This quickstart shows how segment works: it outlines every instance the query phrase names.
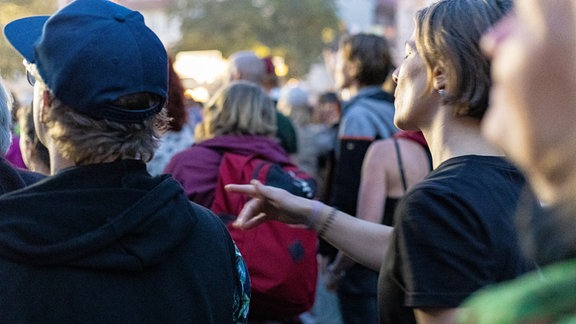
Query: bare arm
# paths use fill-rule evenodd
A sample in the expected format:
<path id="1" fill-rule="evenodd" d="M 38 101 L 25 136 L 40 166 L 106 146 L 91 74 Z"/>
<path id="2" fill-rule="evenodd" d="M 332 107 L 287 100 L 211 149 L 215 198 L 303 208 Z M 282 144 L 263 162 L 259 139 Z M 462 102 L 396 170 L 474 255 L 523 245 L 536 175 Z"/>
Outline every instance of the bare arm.
<path id="1" fill-rule="evenodd" d="M 318 232 L 322 232 L 324 239 L 351 257 L 356 261 L 368 267 L 378 271 L 382 262 L 379 251 L 371 251 L 386 249 L 392 231 L 391 227 L 361 220 L 339 211 L 332 216 L 330 221 L 328 221 L 332 213 L 332 208 L 317 201 L 311 200 L 293 195 L 282 189 L 263 185 L 257 181 L 252 181 L 251 185 L 227 185 L 226 189 L 230 191 L 245 194 L 253 198 L 247 202 L 234 223 L 235 227 L 249 229 L 267 220 L 276 220 L 290 224 L 301 224 L 308 225 Z M 374 258 L 375 254 L 379 258 Z"/>

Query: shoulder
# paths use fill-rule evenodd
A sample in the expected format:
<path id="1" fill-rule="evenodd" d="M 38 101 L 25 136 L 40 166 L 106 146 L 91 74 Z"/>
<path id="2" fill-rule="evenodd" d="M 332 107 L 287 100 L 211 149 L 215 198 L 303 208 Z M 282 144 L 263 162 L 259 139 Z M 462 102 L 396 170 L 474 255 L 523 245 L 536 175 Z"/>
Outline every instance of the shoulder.
<path id="1" fill-rule="evenodd" d="M 369 147 L 366 154 L 365 161 L 366 164 L 380 167 L 386 169 L 388 165 L 396 165 L 396 151 L 394 141 L 389 138 L 387 139 L 374 141 Z"/>
<path id="2" fill-rule="evenodd" d="M 486 197 L 492 197 L 500 199 L 505 198 L 514 198 L 526 185 L 526 180 L 523 174 L 513 165 L 502 157 L 494 156 L 482 156 L 470 155 L 457 157 L 444 162 L 432 173 L 436 175 L 436 178 L 450 184 L 456 191 L 459 188 L 467 189 L 462 193 L 471 192 Z"/>
<path id="3" fill-rule="evenodd" d="M 190 147 L 179 152 L 172 156 L 167 166 L 165 171 L 170 171 L 191 165 L 199 165 L 206 162 L 220 159 L 220 154 L 214 150 L 204 146 L 195 144 Z"/>
<path id="4" fill-rule="evenodd" d="M 19 189 L 37 182 L 47 177 L 41 174 L 26 170 L 16 168 L 11 165 L 4 159 L 0 157 L 0 193 L 4 193 L 15 190 Z"/>
<path id="5" fill-rule="evenodd" d="M 225 225 L 220 218 L 209 209 L 191 201 L 188 201 L 189 209 L 196 219 L 197 221 L 197 225 L 202 229 L 201 232 L 205 234 L 207 233 L 211 236 L 217 235 L 221 239 L 216 239 L 222 241 L 222 239 L 229 243 L 228 248 L 232 250 L 228 251 L 235 255 L 235 246 L 231 237 Z"/>
<path id="6" fill-rule="evenodd" d="M 18 170 L 18 172 L 24 181 L 26 185 L 30 185 L 39 181 L 47 177 L 45 175 L 30 171 L 24 170 Z"/>

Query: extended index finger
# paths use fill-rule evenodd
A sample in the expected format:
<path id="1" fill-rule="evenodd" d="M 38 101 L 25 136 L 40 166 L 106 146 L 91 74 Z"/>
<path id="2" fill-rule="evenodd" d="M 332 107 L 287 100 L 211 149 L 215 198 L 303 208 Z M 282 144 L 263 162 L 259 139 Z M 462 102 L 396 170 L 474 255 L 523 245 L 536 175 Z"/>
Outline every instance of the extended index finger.
<path id="1" fill-rule="evenodd" d="M 257 190 L 254 185 L 248 184 L 227 184 L 225 187 L 226 190 L 230 192 L 236 192 L 234 193 L 244 194 L 254 198 L 259 196 L 259 194 Z"/>

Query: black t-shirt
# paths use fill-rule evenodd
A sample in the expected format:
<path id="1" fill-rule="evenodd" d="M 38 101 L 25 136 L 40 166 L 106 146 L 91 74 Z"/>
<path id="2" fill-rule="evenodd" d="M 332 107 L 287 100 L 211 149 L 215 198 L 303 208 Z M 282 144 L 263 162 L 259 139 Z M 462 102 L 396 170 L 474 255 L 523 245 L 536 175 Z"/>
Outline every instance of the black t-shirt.
<path id="1" fill-rule="evenodd" d="M 514 278 L 527 270 L 527 263 L 520 252 L 515 231 L 514 216 L 519 198 L 525 187 L 525 179 L 519 171 L 502 158 L 482 156 L 462 156 L 445 161 L 424 180 L 418 184 L 399 202 L 396 212 L 396 226 L 389 252 L 381 269 L 378 292 L 380 319 L 382 323 L 415 323 L 413 308 L 455 308 L 473 292 L 486 285 Z"/>

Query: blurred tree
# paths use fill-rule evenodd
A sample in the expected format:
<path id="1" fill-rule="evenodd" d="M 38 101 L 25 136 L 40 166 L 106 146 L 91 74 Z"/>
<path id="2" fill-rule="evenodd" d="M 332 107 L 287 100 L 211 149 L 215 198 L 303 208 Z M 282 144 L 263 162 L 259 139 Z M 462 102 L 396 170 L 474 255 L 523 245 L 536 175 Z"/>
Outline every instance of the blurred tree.
<path id="1" fill-rule="evenodd" d="M 0 0 L 0 26 L 2 30 L 7 23 L 18 18 L 33 15 L 51 15 L 57 8 L 57 0 L 20 0 L 16 1 L 12 0 Z M 25 72 L 22 62 L 22 58 L 2 36 L 2 41 L 0 41 L 0 69 L 2 76 L 7 79 L 20 76 Z"/>
<path id="2" fill-rule="evenodd" d="M 182 30 L 183 38 L 175 50 L 180 51 L 218 49 L 227 57 L 235 51 L 250 49 L 262 56 L 273 55 L 283 56 L 289 68 L 288 76 L 302 77 L 311 65 L 319 60 L 324 45 L 334 41 L 325 35 L 338 35 L 339 25 L 334 0 L 182 0 L 179 7 L 171 13 L 182 19 Z"/>

